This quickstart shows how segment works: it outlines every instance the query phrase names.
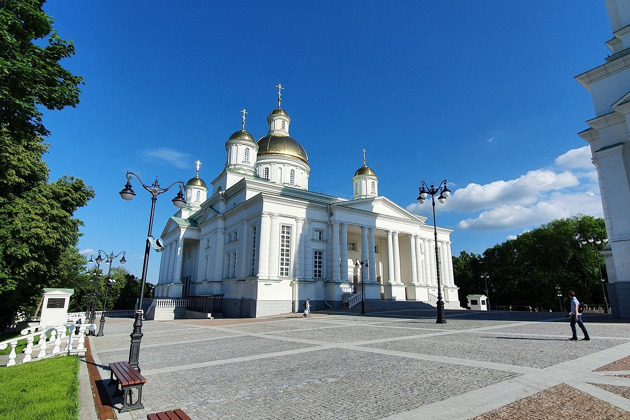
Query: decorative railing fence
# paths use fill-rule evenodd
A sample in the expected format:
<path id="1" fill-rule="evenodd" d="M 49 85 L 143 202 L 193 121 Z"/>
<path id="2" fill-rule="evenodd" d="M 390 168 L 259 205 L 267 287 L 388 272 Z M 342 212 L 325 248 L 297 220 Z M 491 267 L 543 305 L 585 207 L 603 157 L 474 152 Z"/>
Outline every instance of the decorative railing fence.
<path id="1" fill-rule="evenodd" d="M 358 292 L 350 297 L 348 300 L 348 307 L 351 308 L 352 308 L 362 302 L 362 292 Z"/>
<path id="2" fill-rule="evenodd" d="M 195 296 L 188 298 L 189 304 L 185 309 L 197 312 L 210 313 L 222 313 L 222 307 L 224 294 L 219 294 L 217 295 L 199 296 Z"/>
<path id="3" fill-rule="evenodd" d="M 85 336 L 88 329 L 93 331 L 97 328 L 95 324 L 77 324 L 70 323 L 52 327 L 38 326 L 26 328 L 21 333 L 21 337 L 15 337 L 11 339 L 0 342 L 0 351 L 10 347 L 11 351 L 8 358 L 7 366 L 12 366 L 21 363 L 27 363 L 33 361 L 33 356 L 36 352 L 35 360 L 39 360 L 58 355 L 81 354 L 86 351 L 85 342 Z M 18 360 L 16 349 L 22 340 L 26 340 L 26 345 L 22 352 L 24 356 L 21 360 Z"/>

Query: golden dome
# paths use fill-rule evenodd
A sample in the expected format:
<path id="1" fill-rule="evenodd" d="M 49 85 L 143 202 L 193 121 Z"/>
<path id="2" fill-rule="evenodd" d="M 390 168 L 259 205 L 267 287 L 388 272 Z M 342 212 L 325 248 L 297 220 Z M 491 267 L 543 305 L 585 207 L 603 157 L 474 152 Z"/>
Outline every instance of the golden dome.
<path id="1" fill-rule="evenodd" d="M 372 169 L 364 165 L 356 171 L 354 176 L 358 176 L 362 175 L 367 176 L 372 176 L 376 177 L 376 175 Z"/>
<path id="2" fill-rule="evenodd" d="M 207 187 L 204 181 L 198 177 L 194 177 L 196 178 L 192 178 L 186 183 L 185 187 L 200 187 L 207 188 Z"/>
<path id="3" fill-rule="evenodd" d="M 284 110 L 280 108 L 276 108 L 269 114 L 272 115 L 283 115 L 287 117 L 288 117 L 288 115 Z"/>
<path id="4" fill-rule="evenodd" d="M 293 157 L 299 159 L 308 164 L 308 157 L 305 150 L 296 140 L 289 136 L 272 135 L 268 135 L 259 139 L 257 143 L 259 147 L 258 156 L 267 155 L 281 155 Z"/>
<path id="5" fill-rule="evenodd" d="M 231 143 L 229 142 L 233 140 L 235 141 L 240 140 L 249 141 L 255 143 L 255 140 L 252 135 L 245 130 L 244 129 L 233 133 L 229 138 L 227 143 Z"/>

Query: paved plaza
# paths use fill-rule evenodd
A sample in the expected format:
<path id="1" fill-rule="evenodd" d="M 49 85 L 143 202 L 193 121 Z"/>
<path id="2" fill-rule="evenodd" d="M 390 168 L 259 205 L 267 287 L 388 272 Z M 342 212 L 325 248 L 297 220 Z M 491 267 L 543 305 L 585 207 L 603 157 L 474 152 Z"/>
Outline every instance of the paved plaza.
<path id="1" fill-rule="evenodd" d="M 553 394 L 560 384 L 569 385 L 575 394 L 590 399 L 589 406 L 598 413 L 612 413 L 601 418 L 630 418 L 630 355 L 630 324 L 617 322 L 607 315 L 584 315 L 591 341 L 571 342 L 568 319 L 558 313 L 447 311 L 447 324 L 435 324 L 435 310 L 414 309 L 372 313 L 364 315 L 346 311 L 315 313 L 309 319 L 296 314 L 259 319 L 240 319 L 145 321 L 139 361 L 142 373 L 147 379 L 143 394 L 144 409 L 120 414 L 121 396 L 111 397 L 117 419 L 146 419 L 147 413 L 181 408 L 194 419 L 471 419 L 544 391 Z M 105 385 L 109 379 L 108 363 L 128 359 L 133 319 L 107 319 L 104 337 L 90 337 L 91 354 Z M 92 412 L 83 405 L 83 418 L 89 418 Z"/>

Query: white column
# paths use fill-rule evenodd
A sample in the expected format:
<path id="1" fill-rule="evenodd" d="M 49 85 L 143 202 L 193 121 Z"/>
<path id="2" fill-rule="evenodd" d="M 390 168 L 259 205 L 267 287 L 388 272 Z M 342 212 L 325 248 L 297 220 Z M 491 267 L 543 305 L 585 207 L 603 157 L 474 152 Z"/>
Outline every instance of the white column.
<path id="1" fill-rule="evenodd" d="M 347 223 L 340 223 L 341 229 L 341 240 L 340 244 L 341 250 L 341 272 L 340 276 L 342 282 L 349 282 L 348 271 L 348 254 L 347 227 Z"/>
<path id="2" fill-rule="evenodd" d="M 376 264 L 375 241 L 375 228 L 371 227 L 368 228 L 369 250 L 370 265 L 369 266 L 369 282 L 377 282 L 376 275 Z"/>
<path id="3" fill-rule="evenodd" d="M 296 243 L 298 244 L 295 251 L 295 268 L 296 276 L 298 280 L 304 280 L 304 250 L 305 244 L 304 223 L 305 219 L 299 217 L 296 221 Z"/>
<path id="4" fill-rule="evenodd" d="M 393 247 L 392 232 L 388 230 L 387 233 L 387 244 L 388 250 L 387 248 L 388 264 L 388 283 L 392 284 L 395 282 L 394 263 L 394 252 Z"/>
<path id="5" fill-rule="evenodd" d="M 400 262 L 399 241 L 398 232 L 393 232 L 393 237 L 394 259 L 394 270 L 395 280 L 394 278 L 396 284 L 402 283 L 401 279 L 400 266 Z"/>
<path id="6" fill-rule="evenodd" d="M 257 270 L 257 277 L 264 279 L 269 278 L 268 266 L 269 258 L 270 225 L 270 217 L 268 213 L 264 212 L 261 215 L 261 219 L 258 237 L 257 252 L 258 265 Z"/>
<path id="7" fill-rule="evenodd" d="M 249 235 L 247 230 L 248 228 L 246 220 L 242 220 L 241 232 L 239 232 L 238 236 L 241 246 L 240 255 L 237 259 L 237 277 L 241 279 L 245 279 L 248 273 L 247 272 L 249 265 L 249 258 L 247 258 L 248 250 L 247 246 L 248 240 Z"/>
<path id="8" fill-rule="evenodd" d="M 304 235 L 305 239 L 304 244 L 305 244 L 304 257 L 305 279 L 309 280 L 313 280 L 313 254 L 312 247 L 311 226 L 311 222 L 308 220 L 306 220 L 304 226 Z M 324 271 L 327 267 L 323 267 Z"/>
<path id="9" fill-rule="evenodd" d="M 173 278 L 174 283 L 181 283 L 182 279 L 181 278 L 182 274 L 183 254 L 183 239 L 178 239 L 176 243 L 176 260 L 175 267 L 174 280 Z"/>
<path id="10" fill-rule="evenodd" d="M 409 240 L 410 255 L 411 269 L 411 284 L 418 284 L 417 260 L 416 247 L 416 243 L 414 235 L 410 235 Z"/>
<path id="11" fill-rule="evenodd" d="M 369 249 L 367 233 L 367 229 L 365 226 L 361 226 L 362 243 L 361 244 L 361 260 L 363 261 L 367 261 L 368 259 L 368 249 Z"/>
<path id="12" fill-rule="evenodd" d="M 278 278 L 279 274 L 279 264 L 278 253 L 280 241 L 279 223 L 277 214 L 271 214 L 270 232 L 270 236 L 269 243 L 266 245 L 269 249 L 269 260 L 268 270 L 270 278 Z"/>
<path id="13" fill-rule="evenodd" d="M 415 243 L 415 247 L 417 258 L 417 268 L 418 284 L 426 284 L 426 274 L 424 270 L 424 266 L 423 259 L 425 258 L 423 245 L 422 240 L 418 235 L 414 236 Z"/>
<path id="14" fill-rule="evenodd" d="M 332 224 L 332 256 L 331 260 L 332 272 L 332 281 L 337 282 L 341 281 L 340 274 L 340 258 L 339 235 L 339 223 L 335 221 Z"/>
<path id="15" fill-rule="evenodd" d="M 432 241 L 429 239 L 425 239 L 424 242 L 425 255 L 425 259 L 427 278 L 426 282 L 430 285 L 436 285 L 435 268 L 434 270 L 435 264 L 435 254 L 434 249 L 432 245 Z"/>

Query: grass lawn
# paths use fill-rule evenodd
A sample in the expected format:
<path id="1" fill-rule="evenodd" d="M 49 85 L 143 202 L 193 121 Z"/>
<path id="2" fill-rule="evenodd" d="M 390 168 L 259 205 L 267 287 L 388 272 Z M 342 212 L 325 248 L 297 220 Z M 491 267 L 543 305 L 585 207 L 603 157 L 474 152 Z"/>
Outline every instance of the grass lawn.
<path id="1" fill-rule="evenodd" d="M 74 420 L 78 418 L 79 409 L 78 398 L 78 377 L 79 359 L 75 356 L 62 356 L 9 367 L 0 367 L 0 383 L 2 387 L 0 394 L 0 420 L 46 419 L 55 420 Z"/>

